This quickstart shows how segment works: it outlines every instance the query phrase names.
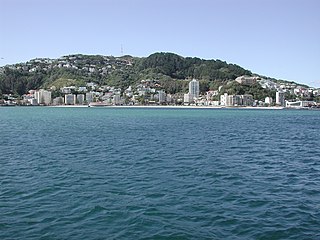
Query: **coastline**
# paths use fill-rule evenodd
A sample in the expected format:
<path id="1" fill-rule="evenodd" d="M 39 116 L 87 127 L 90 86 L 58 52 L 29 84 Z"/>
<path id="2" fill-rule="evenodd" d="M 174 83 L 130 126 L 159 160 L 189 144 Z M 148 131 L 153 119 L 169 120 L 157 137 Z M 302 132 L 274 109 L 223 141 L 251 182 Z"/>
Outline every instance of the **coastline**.
<path id="1" fill-rule="evenodd" d="M 171 109 L 243 109 L 252 110 L 250 109 L 259 110 L 280 110 L 287 109 L 284 107 L 274 107 L 276 106 L 270 107 L 252 107 L 248 106 L 242 107 L 235 107 L 215 106 L 195 106 L 175 105 L 120 105 L 100 106 L 79 105 L 58 105 L 56 106 L 48 106 L 46 107 L 63 108 L 89 108 L 87 107 L 94 108 L 151 108 L 166 109 L 170 108 Z"/>
<path id="2" fill-rule="evenodd" d="M 284 107 L 276 106 L 268 107 L 260 106 L 256 107 L 250 106 L 232 106 L 228 107 L 224 106 L 200 106 L 170 105 L 108 105 L 100 106 L 78 105 L 59 105 L 37 106 L 33 106 L 27 105 L 29 106 L 19 105 L 0 105 L 0 108 L 15 107 L 39 107 L 60 108 L 135 108 L 139 109 L 137 108 L 143 109 L 141 108 L 158 109 L 223 109 L 228 110 L 226 109 L 235 110 L 320 110 L 319 108 L 312 108 L 296 107 L 298 108 L 290 107 Z"/>

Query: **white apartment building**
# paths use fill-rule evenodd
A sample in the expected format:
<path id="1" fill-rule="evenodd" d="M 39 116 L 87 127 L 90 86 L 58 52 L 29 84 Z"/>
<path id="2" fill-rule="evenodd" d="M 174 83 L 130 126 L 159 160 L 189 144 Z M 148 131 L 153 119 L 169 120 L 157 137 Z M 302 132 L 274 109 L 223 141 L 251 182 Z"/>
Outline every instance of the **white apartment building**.
<path id="1" fill-rule="evenodd" d="M 244 95 L 229 95 L 226 93 L 224 93 L 224 94 L 220 96 L 220 105 L 223 106 L 252 106 L 253 104 L 253 96 L 248 94 Z"/>
<path id="2" fill-rule="evenodd" d="M 87 92 L 86 95 L 86 101 L 88 104 L 92 102 L 93 102 L 94 94 L 91 92 Z"/>
<path id="3" fill-rule="evenodd" d="M 74 105 L 76 102 L 76 95 L 72 94 L 66 94 L 65 97 L 65 104 L 68 105 Z"/>
<path id="4" fill-rule="evenodd" d="M 228 100 L 226 100 L 228 95 L 229 94 L 225 93 L 224 94 L 220 96 L 220 105 L 222 106 L 226 106 L 226 101 Z"/>
<path id="5" fill-rule="evenodd" d="M 191 97 L 190 99 L 190 94 L 188 93 L 186 94 L 184 94 L 184 103 L 190 103 Z"/>
<path id="6" fill-rule="evenodd" d="M 42 104 L 49 105 L 51 104 L 51 92 L 49 91 L 43 90 L 45 89 L 41 89 L 39 90 L 34 92 L 34 97 L 37 101 L 38 104 Z"/>
<path id="7" fill-rule="evenodd" d="M 285 97 L 284 92 L 278 92 L 280 91 L 276 92 L 276 104 L 281 106 L 285 106 Z"/>
<path id="8" fill-rule="evenodd" d="M 191 102 L 198 98 L 199 98 L 199 92 L 200 94 L 199 85 L 199 81 L 195 79 L 193 79 L 193 80 L 189 82 L 189 90 L 190 100 L 188 101 L 192 101 Z"/>
<path id="9" fill-rule="evenodd" d="M 272 97 L 266 97 L 265 100 L 265 104 L 267 104 L 271 105 L 273 101 Z"/>
<path id="10" fill-rule="evenodd" d="M 161 91 L 158 91 L 159 100 L 159 104 L 166 102 L 166 94 L 163 90 L 159 90 Z"/>
<path id="11" fill-rule="evenodd" d="M 84 102 L 84 98 L 85 100 L 84 94 L 78 94 L 76 97 L 76 103 L 82 105 Z"/>
<path id="12" fill-rule="evenodd" d="M 253 96 L 248 94 L 244 94 L 246 95 L 241 95 L 240 98 L 240 105 L 247 106 L 252 106 L 253 104 Z"/>
<path id="13" fill-rule="evenodd" d="M 115 94 L 113 97 L 113 104 L 116 105 L 121 105 L 121 103 L 122 103 L 120 94 Z"/>

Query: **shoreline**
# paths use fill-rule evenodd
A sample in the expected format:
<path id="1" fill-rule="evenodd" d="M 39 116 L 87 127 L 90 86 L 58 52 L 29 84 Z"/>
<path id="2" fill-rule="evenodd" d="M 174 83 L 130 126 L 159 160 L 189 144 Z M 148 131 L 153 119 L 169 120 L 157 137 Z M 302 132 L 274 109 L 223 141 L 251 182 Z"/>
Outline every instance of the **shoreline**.
<path id="1" fill-rule="evenodd" d="M 235 110 L 320 110 L 319 108 L 312 108 L 296 107 L 298 108 L 290 107 L 285 107 L 275 106 L 267 107 L 261 106 L 257 107 L 249 106 L 232 106 L 228 107 L 224 106 L 196 106 L 174 105 L 118 105 L 100 106 L 78 105 L 60 105 L 52 106 L 54 105 L 44 106 L 37 106 L 9 105 L 11 106 L 5 105 L 0 105 L 0 108 L 15 107 L 39 107 L 60 108 L 134 108 L 139 109 L 137 108 L 169 109 L 223 109 L 228 110 L 226 109 Z"/>
<path id="2" fill-rule="evenodd" d="M 87 107 L 94 108 L 151 108 L 166 109 L 170 108 L 171 109 L 245 109 L 252 110 L 250 109 L 261 110 L 279 110 L 288 109 L 284 107 L 253 107 L 249 106 L 239 107 L 235 107 L 215 106 L 199 106 L 169 105 L 120 105 L 100 106 L 79 105 L 58 105 L 56 106 L 48 106 L 46 107 L 66 108 L 89 108 Z"/>

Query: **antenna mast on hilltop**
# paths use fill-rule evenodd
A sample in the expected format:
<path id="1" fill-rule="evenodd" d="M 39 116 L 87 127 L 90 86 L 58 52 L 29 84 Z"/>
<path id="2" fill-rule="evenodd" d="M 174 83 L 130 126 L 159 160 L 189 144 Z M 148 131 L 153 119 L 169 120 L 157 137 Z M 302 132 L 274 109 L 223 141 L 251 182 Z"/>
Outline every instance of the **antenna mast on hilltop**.
<path id="1" fill-rule="evenodd" d="M 123 49 L 123 45 L 121 43 L 121 56 L 124 56 Z"/>

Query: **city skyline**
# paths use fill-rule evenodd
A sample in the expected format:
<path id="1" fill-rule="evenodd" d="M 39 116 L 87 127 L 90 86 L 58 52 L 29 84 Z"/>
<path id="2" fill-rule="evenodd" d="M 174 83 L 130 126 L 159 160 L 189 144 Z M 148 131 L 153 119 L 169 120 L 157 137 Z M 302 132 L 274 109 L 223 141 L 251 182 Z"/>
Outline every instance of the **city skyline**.
<path id="1" fill-rule="evenodd" d="M 22 62 L 39 57 L 57 58 L 61 56 L 78 53 L 83 54 L 95 54 L 119 56 L 123 54 L 145 57 L 155 52 L 173 52 L 185 57 L 191 56 L 206 59 L 218 59 L 239 65 L 255 73 L 280 79 L 294 81 L 316 87 L 320 87 L 320 76 L 317 70 L 318 58 L 320 54 L 320 31 L 316 25 L 320 20 L 319 8 L 320 4 L 317 0 L 303 0 L 261 1 L 245 0 L 237 1 L 233 0 L 197 1 L 193 0 L 183 1 L 153 1 L 139 0 L 135 1 L 121 0 L 66 1 L 14 0 L 0 0 L 0 5 L 2 13 L 0 17 L 0 26 L 2 35 L 0 47 L 0 66 Z"/>

